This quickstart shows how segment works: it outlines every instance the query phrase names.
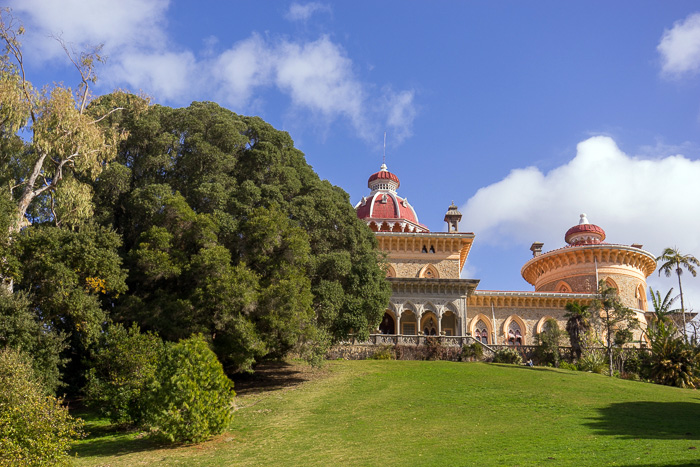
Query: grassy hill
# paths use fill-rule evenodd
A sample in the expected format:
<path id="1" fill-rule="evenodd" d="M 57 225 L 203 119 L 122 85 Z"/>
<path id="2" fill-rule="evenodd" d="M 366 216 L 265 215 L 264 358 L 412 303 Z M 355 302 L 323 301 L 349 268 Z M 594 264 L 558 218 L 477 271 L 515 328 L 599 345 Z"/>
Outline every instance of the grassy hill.
<path id="1" fill-rule="evenodd" d="M 397 361 L 330 362 L 323 371 L 309 375 L 309 369 L 292 366 L 280 368 L 250 388 L 250 382 L 241 382 L 237 413 L 230 431 L 203 445 L 172 448 L 160 447 L 138 434 L 113 432 L 102 420 L 89 421 L 95 433 L 75 446 L 79 465 L 273 465 L 277 466 L 378 465 L 394 466 L 415 465 L 496 465 L 501 466 L 558 465 L 700 465 L 700 392 L 609 378 L 601 375 L 562 370 L 473 363 Z"/>

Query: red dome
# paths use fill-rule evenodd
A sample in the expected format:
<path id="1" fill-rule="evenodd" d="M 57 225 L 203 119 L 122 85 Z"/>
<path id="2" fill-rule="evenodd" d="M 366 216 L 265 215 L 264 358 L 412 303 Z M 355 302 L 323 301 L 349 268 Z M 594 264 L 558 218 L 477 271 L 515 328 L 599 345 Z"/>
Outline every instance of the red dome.
<path id="1" fill-rule="evenodd" d="M 400 184 L 398 177 L 394 174 L 386 170 L 381 170 L 373 174 L 369 177 L 368 182 L 368 187 L 374 180 L 389 180 L 394 181 L 397 185 L 397 189 Z"/>
<path id="2" fill-rule="evenodd" d="M 357 208 L 357 216 L 361 219 L 404 219 L 419 225 L 417 217 L 413 209 L 406 200 L 392 193 L 378 193 L 371 198 L 367 199 L 363 206 L 361 203 Z"/>
<path id="3" fill-rule="evenodd" d="M 590 244 L 597 244 L 602 242 L 606 237 L 605 231 L 600 227 L 596 225 L 588 223 L 584 213 L 582 214 L 580 223 L 567 231 L 565 235 L 565 241 L 571 245 Z"/>

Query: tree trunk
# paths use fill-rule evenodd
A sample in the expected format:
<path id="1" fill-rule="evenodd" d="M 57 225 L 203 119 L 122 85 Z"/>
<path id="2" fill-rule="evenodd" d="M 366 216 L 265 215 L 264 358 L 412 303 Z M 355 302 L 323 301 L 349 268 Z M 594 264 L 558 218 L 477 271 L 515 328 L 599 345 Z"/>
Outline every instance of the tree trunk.
<path id="1" fill-rule="evenodd" d="M 678 278 L 679 285 L 679 289 L 681 300 L 682 317 L 683 323 L 683 330 L 684 342 L 688 343 L 687 342 L 686 319 L 685 314 L 683 294 L 681 282 L 681 269 L 679 265 L 676 270 Z"/>

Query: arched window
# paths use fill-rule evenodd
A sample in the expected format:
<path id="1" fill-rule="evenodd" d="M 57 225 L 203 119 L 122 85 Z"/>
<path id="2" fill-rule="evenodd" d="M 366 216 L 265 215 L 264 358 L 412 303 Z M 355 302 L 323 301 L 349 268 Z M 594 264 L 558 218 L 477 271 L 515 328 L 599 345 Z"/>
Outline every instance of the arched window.
<path id="1" fill-rule="evenodd" d="M 474 337 L 480 342 L 484 344 L 488 344 L 488 330 L 486 324 L 480 319 L 475 326 Z"/>
<path id="2" fill-rule="evenodd" d="M 619 290 L 619 289 L 616 283 L 612 278 L 609 277 L 605 279 L 605 283 L 607 287 L 617 289 L 615 290 Z"/>
<path id="3" fill-rule="evenodd" d="M 431 253 L 435 253 L 434 245 L 433 247 L 431 244 L 429 251 Z"/>
<path id="4" fill-rule="evenodd" d="M 421 251 L 423 252 L 421 253 L 427 253 L 428 251 L 426 246 L 424 244 Z"/>
<path id="5" fill-rule="evenodd" d="M 635 292 L 635 298 L 637 299 L 637 303 L 638 309 L 645 311 L 646 311 L 646 294 L 644 290 L 644 287 L 640 284 L 637 288 Z"/>
<path id="6" fill-rule="evenodd" d="M 523 344 L 522 337 L 522 332 L 519 324 L 515 320 L 511 320 L 508 329 L 508 336 L 507 343 L 508 345 L 519 346 Z"/>
<path id="7" fill-rule="evenodd" d="M 419 273 L 419 277 L 435 279 L 440 277 L 438 272 L 437 269 L 432 265 L 431 264 L 424 266 Z"/>
<path id="8" fill-rule="evenodd" d="M 423 329 L 423 334 L 427 336 L 433 336 L 437 335 L 437 329 L 435 319 L 431 316 L 429 319 L 424 322 Z"/>

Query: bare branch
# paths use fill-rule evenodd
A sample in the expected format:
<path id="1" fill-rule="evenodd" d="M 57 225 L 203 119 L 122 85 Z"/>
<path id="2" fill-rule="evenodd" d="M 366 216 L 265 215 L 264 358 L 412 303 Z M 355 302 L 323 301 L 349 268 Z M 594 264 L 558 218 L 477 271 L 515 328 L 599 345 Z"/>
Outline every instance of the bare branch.
<path id="1" fill-rule="evenodd" d="M 91 122 L 93 124 L 95 124 L 99 122 L 113 113 L 117 111 L 124 110 L 124 108 L 122 107 L 116 107 L 105 114 L 101 117 Z"/>

